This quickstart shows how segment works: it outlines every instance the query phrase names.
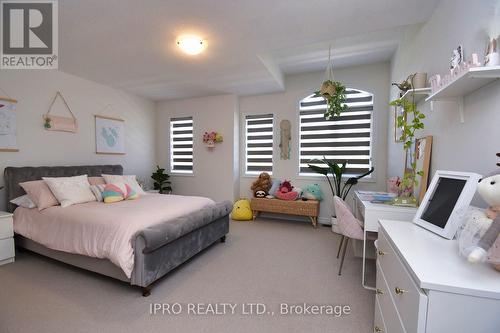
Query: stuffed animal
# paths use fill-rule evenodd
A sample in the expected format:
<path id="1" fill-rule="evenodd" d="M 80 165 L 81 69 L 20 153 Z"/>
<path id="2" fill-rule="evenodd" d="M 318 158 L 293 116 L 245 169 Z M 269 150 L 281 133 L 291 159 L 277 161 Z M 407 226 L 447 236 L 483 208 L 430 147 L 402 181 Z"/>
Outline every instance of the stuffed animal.
<path id="1" fill-rule="evenodd" d="M 295 191 L 293 191 L 293 187 L 290 182 L 291 181 L 285 180 L 284 180 L 279 187 L 278 191 L 276 191 L 275 195 L 277 199 L 292 201 L 297 199 L 299 194 Z"/>
<path id="2" fill-rule="evenodd" d="M 468 256 L 468 260 L 471 262 L 479 262 L 487 260 L 493 264 L 497 270 L 500 270 L 500 237 L 498 237 L 500 233 L 500 172 L 496 172 L 480 180 L 478 187 L 478 192 L 484 200 L 488 203 L 489 207 L 485 213 L 486 217 L 492 220 L 491 224 L 479 241 L 476 247 L 472 250 Z"/>
<path id="3" fill-rule="evenodd" d="M 233 208 L 231 213 L 231 217 L 233 220 L 244 221 L 248 221 L 253 219 L 253 214 L 250 205 L 250 201 L 246 199 L 240 199 L 234 203 Z"/>
<path id="4" fill-rule="evenodd" d="M 254 197 L 263 198 L 267 195 L 270 189 L 272 184 L 270 175 L 268 173 L 264 172 L 259 175 L 259 176 L 257 180 L 252 183 L 251 190 L 253 191 Z"/>
<path id="5" fill-rule="evenodd" d="M 310 184 L 305 187 L 304 192 L 303 199 L 312 200 L 316 200 L 321 201 L 323 198 L 323 194 L 321 189 L 319 185 L 317 184 Z"/>

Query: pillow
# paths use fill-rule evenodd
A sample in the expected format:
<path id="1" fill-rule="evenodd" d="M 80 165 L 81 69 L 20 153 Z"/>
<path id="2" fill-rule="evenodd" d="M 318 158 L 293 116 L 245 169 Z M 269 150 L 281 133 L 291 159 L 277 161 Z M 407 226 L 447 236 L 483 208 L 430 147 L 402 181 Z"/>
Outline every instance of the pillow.
<path id="1" fill-rule="evenodd" d="M 103 198 L 102 194 L 103 190 L 104 192 L 105 184 L 99 184 L 97 185 L 91 185 L 90 188 L 95 197 L 98 202 L 103 202 Z"/>
<path id="2" fill-rule="evenodd" d="M 102 174 L 102 176 L 107 184 L 120 183 L 124 183 L 129 185 L 138 195 L 142 195 L 145 194 L 144 190 L 141 188 L 136 179 L 136 175 L 114 175 Z"/>
<path id="3" fill-rule="evenodd" d="M 88 177 L 89 184 L 92 185 L 105 185 L 106 183 L 103 177 Z"/>
<path id="4" fill-rule="evenodd" d="M 20 207 L 27 208 L 35 208 L 37 207 L 35 203 L 30 199 L 28 195 L 24 195 L 9 201 L 11 203 Z"/>
<path id="5" fill-rule="evenodd" d="M 42 180 L 37 180 L 33 181 L 24 182 L 19 184 L 25 191 L 33 202 L 38 208 L 39 211 L 53 206 L 60 205 L 57 199 L 51 191 L 47 184 Z"/>
<path id="6" fill-rule="evenodd" d="M 102 195 L 104 203 L 112 203 L 121 201 L 126 200 L 130 200 L 137 199 L 139 196 L 128 184 L 124 183 L 117 183 L 113 184 L 106 184 L 103 191 L 102 190 Z"/>
<path id="7" fill-rule="evenodd" d="M 90 186 L 87 175 L 80 175 L 82 176 L 66 177 L 58 177 L 54 178 L 50 177 L 42 177 L 54 195 L 61 204 L 61 207 L 67 207 L 74 204 L 96 201 L 96 198 L 90 189 Z"/>

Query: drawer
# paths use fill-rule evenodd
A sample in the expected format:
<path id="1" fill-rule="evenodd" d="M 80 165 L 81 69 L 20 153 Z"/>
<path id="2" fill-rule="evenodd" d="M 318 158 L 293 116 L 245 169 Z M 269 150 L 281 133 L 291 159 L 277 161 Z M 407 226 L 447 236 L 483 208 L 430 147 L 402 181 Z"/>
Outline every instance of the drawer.
<path id="1" fill-rule="evenodd" d="M 12 238 L 7 238 L 9 239 L 4 239 L 0 240 L 0 261 L 3 260 L 7 259 L 12 258 L 15 256 L 14 245 L 14 239 Z"/>
<path id="2" fill-rule="evenodd" d="M 0 218 L 0 239 L 11 238 L 13 237 L 13 221 L 12 217 L 8 217 L 6 218 Z"/>
<path id="3" fill-rule="evenodd" d="M 376 299 L 380 307 L 381 314 L 383 318 L 385 324 L 386 332 L 393 333 L 406 333 L 396 308 L 393 297 L 391 293 L 379 263 L 377 263 L 376 282 Z"/>
<path id="4" fill-rule="evenodd" d="M 427 308 L 427 297 L 416 284 L 403 263 L 398 256 L 396 252 L 388 241 L 383 232 L 380 232 L 379 237 L 377 256 L 377 265 L 379 265 L 387 284 L 387 288 L 393 300 L 404 327 L 407 332 L 424 332 Z"/>
<path id="5" fill-rule="evenodd" d="M 378 299 L 376 299 L 375 302 L 375 308 L 374 325 L 373 332 L 376 333 L 386 333 L 387 331 L 382 314 L 382 313 Z"/>

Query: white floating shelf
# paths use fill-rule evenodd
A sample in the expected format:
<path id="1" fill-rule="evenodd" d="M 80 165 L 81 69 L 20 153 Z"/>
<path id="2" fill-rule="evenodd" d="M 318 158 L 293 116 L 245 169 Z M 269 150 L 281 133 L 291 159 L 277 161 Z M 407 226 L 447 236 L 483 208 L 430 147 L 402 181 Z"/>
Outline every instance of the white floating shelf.
<path id="1" fill-rule="evenodd" d="M 415 104 L 416 103 L 418 103 L 425 98 L 430 95 L 431 91 L 431 87 L 426 87 L 428 88 L 423 88 L 411 89 L 404 93 L 402 97 L 400 98 L 405 99 L 409 100 L 407 101 L 412 101 L 414 97 Z"/>
<path id="2" fill-rule="evenodd" d="M 500 66 L 493 66 L 491 67 L 477 67 L 471 68 L 458 76 L 448 84 L 428 96 L 425 101 L 431 101 L 431 110 L 435 109 L 434 108 L 433 102 L 437 101 L 452 102 L 457 103 L 459 109 L 461 122 L 464 123 L 464 110 L 463 105 L 465 96 L 500 78 Z"/>

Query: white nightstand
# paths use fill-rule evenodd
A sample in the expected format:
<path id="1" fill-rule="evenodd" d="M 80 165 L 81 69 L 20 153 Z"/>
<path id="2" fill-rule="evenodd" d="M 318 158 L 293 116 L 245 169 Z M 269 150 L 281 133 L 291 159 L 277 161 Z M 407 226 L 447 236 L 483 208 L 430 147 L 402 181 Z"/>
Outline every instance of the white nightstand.
<path id="1" fill-rule="evenodd" d="M 15 254 L 14 246 L 14 242 L 13 221 L 13 215 L 10 213 L 0 211 L 0 265 L 14 262 Z"/>

